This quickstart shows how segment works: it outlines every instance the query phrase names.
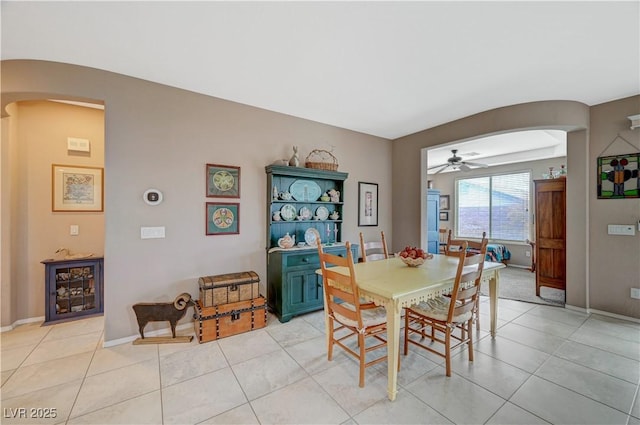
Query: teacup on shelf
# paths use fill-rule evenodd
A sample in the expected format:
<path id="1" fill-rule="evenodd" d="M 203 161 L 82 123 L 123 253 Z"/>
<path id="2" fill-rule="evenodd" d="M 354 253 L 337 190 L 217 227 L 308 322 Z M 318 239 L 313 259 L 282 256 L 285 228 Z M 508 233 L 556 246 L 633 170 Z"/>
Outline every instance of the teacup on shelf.
<path id="1" fill-rule="evenodd" d="M 282 200 L 291 200 L 292 198 L 292 197 L 291 193 L 287 192 L 282 192 L 279 194 L 279 198 Z"/>

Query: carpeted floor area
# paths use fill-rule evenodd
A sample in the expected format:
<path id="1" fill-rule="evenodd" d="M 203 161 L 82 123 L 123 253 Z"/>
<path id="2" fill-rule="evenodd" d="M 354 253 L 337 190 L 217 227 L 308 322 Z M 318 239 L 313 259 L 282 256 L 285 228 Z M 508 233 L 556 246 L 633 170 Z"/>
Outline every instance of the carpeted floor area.
<path id="1" fill-rule="evenodd" d="M 500 277 L 499 298 L 509 299 L 547 305 L 563 306 L 565 302 L 565 291 L 546 287 L 541 288 L 539 298 L 535 293 L 535 273 L 531 272 L 527 269 L 507 266 L 506 268 L 500 270 Z M 489 295 L 488 283 L 483 283 L 481 290 L 482 295 Z"/>

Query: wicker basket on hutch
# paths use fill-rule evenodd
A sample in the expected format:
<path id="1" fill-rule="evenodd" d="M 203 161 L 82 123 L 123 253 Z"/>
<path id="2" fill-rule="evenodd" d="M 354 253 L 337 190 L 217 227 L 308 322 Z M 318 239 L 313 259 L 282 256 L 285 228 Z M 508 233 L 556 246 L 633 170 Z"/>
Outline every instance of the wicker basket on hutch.
<path id="1" fill-rule="evenodd" d="M 305 159 L 305 167 L 308 168 L 324 170 L 333 171 L 337 171 L 338 165 L 337 158 L 330 152 L 326 150 L 313 149 Z"/>

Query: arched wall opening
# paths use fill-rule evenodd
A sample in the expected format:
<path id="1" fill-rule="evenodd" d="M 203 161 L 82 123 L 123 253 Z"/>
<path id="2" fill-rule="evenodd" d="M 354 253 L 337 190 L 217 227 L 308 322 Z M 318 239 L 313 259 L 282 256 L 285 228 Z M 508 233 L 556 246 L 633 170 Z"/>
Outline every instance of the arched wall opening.
<path id="1" fill-rule="evenodd" d="M 579 102 L 561 101 L 545 101 L 509 106 L 481 113 L 414 134 L 394 141 L 393 150 L 393 213 L 394 251 L 398 246 L 409 244 L 422 245 L 423 232 L 416 232 L 415 229 L 423 229 L 425 225 L 422 210 L 425 201 L 427 180 L 426 163 L 427 148 L 504 133 L 527 130 L 554 129 L 567 131 L 567 169 L 572 170 L 567 179 L 567 204 L 586 205 L 588 197 L 588 151 L 589 107 Z M 580 208 L 572 211 L 571 220 L 567 225 L 567 282 L 566 299 L 567 305 L 588 309 L 588 208 Z"/>

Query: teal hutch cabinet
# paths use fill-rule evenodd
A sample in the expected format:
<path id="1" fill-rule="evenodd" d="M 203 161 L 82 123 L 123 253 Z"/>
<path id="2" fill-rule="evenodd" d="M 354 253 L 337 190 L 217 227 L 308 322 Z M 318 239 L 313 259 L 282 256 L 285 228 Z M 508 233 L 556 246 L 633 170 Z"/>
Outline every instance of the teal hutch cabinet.
<path id="1" fill-rule="evenodd" d="M 348 178 L 348 173 L 278 165 L 268 165 L 265 170 L 267 175 L 267 231 L 266 235 L 267 247 L 267 300 L 270 311 L 277 315 L 280 322 L 287 322 L 294 316 L 318 310 L 323 308 L 322 277 L 314 272 L 320 267 L 314 236 L 308 229 L 314 228 L 318 231 L 325 251 L 337 255 L 346 256 L 346 248 L 342 240 L 342 230 L 344 207 L 344 181 Z M 295 246 L 287 248 L 279 246 L 278 241 L 287 235 L 295 239 Z M 333 190 L 340 194 L 328 200 L 323 196 Z M 358 245 L 354 244 L 352 248 L 354 259 L 358 258 Z"/>

